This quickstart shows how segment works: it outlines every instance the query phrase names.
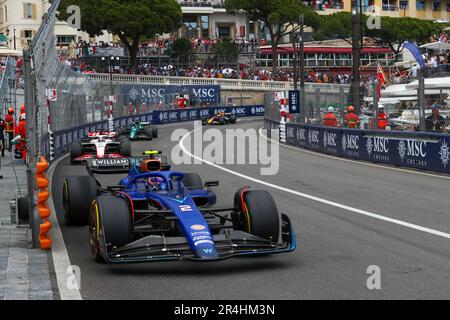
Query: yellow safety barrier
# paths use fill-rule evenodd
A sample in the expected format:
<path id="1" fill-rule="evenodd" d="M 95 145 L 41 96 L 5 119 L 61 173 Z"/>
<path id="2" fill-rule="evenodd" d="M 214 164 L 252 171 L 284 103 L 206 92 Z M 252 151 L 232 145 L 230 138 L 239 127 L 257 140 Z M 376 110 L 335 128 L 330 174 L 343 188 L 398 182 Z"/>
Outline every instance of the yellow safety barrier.
<path id="1" fill-rule="evenodd" d="M 36 178 L 36 182 L 38 190 L 37 201 L 37 207 L 39 215 L 43 222 L 40 225 L 40 233 L 39 237 L 41 249 L 47 250 L 52 248 L 52 241 L 48 234 L 52 226 L 49 219 L 51 213 L 50 209 L 48 205 L 48 201 L 50 194 L 48 190 L 49 182 L 46 173 L 49 167 L 48 163 L 44 157 L 41 157 L 39 162 L 37 164 Z"/>

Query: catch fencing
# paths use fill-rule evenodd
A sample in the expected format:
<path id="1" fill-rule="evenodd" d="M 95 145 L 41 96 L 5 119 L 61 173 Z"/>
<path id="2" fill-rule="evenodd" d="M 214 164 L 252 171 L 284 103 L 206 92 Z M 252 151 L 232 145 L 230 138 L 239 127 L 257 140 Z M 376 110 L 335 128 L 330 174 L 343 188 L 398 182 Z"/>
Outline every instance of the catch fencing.
<path id="1" fill-rule="evenodd" d="M 4 69 L 1 75 L 0 84 L 0 92 L 1 108 L 0 110 L 3 120 L 8 108 L 11 107 L 14 109 L 16 115 L 19 114 L 15 97 L 16 93 L 16 60 L 11 57 L 7 57 L 5 63 Z"/>
<path id="2" fill-rule="evenodd" d="M 317 124 L 321 124 L 323 117 L 328 111 L 329 107 L 333 107 L 338 118 L 338 122 L 343 124 L 345 109 L 348 105 L 348 99 L 349 87 L 342 85 L 338 87 L 328 87 L 306 88 L 304 98 L 300 97 L 301 101 L 299 105 L 300 109 L 298 114 L 294 114 L 288 115 L 290 121 L 298 123 Z M 280 121 L 281 116 L 280 113 L 281 101 L 279 97 L 279 92 L 267 92 L 265 95 L 265 117 L 272 120 Z M 288 92 L 281 91 L 287 99 Z"/>

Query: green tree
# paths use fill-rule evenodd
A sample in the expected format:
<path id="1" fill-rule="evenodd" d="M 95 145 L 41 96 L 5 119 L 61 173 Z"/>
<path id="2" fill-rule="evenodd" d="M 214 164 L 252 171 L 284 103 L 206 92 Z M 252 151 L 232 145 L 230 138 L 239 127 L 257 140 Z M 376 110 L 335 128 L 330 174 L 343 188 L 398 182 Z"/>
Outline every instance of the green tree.
<path id="1" fill-rule="evenodd" d="M 434 33 L 438 33 L 447 25 L 441 24 L 436 24 L 431 21 L 412 18 L 403 18 L 381 17 L 381 29 L 371 29 L 367 28 L 367 22 L 368 16 L 362 14 L 362 34 L 374 40 L 380 45 L 388 47 L 396 54 L 400 53 L 403 49 L 403 44 L 407 41 L 414 41 L 418 43 L 425 43 L 429 41 L 429 37 Z M 347 12 L 343 12 L 321 17 L 320 27 L 315 31 L 314 36 L 318 40 L 338 38 L 346 40 L 351 45 L 352 27 L 352 14 Z"/>
<path id="2" fill-rule="evenodd" d="M 314 28 L 319 25 L 319 16 L 310 8 L 304 5 L 302 0 L 225 0 L 225 7 L 229 13 L 235 13 L 242 12 L 246 13 L 249 18 L 253 20 L 258 20 L 264 23 L 264 25 L 269 31 L 271 40 L 273 61 L 272 59 L 273 72 L 276 72 L 278 63 L 277 54 L 277 48 L 282 38 L 293 31 L 297 28 L 300 15 L 303 11 L 305 19 L 305 24 Z"/>
<path id="3" fill-rule="evenodd" d="M 190 40 L 186 38 L 180 38 L 175 41 L 170 49 L 170 53 L 172 57 L 177 58 L 179 58 L 180 62 L 184 62 L 188 61 L 189 57 L 192 53 L 193 51 L 192 44 Z"/>
<path id="4" fill-rule="evenodd" d="M 440 32 L 443 26 L 436 24 L 431 21 L 412 18 L 401 18 L 381 17 L 381 29 L 367 30 L 367 35 L 373 38 L 378 44 L 389 47 L 396 54 L 400 53 L 403 49 L 404 41 L 414 41 L 420 44 L 429 42 L 429 39 L 432 34 Z"/>
<path id="5" fill-rule="evenodd" d="M 342 39 L 352 45 L 351 36 L 352 38 L 352 13 L 348 12 L 341 12 L 320 17 L 320 22 L 319 27 L 315 30 L 314 35 L 315 39 L 319 40 L 332 39 Z M 362 27 L 366 25 L 367 17 L 364 15 L 362 15 L 361 23 Z M 363 28 L 364 33 L 365 28 Z"/>
<path id="6" fill-rule="evenodd" d="M 144 40 L 153 38 L 156 34 L 160 34 L 175 31 L 181 25 L 182 19 L 182 13 L 181 8 L 176 0 L 62 0 L 61 4 L 59 8 L 60 13 L 59 18 L 65 21 L 69 16 L 66 12 L 68 6 L 73 5 L 79 6 L 81 10 L 81 30 L 85 31 L 92 36 L 101 35 L 104 29 L 119 37 L 121 41 L 129 51 L 132 64 L 136 68 L 136 60 L 139 49 L 139 43 Z"/>
<path id="7" fill-rule="evenodd" d="M 216 56 L 216 60 L 220 57 L 224 59 L 229 62 L 233 62 L 237 61 L 239 54 L 239 49 L 238 45 L 233 42 L 229 39 L 224 39 L 216 44 L 212 49 L 212 53 Z"/>

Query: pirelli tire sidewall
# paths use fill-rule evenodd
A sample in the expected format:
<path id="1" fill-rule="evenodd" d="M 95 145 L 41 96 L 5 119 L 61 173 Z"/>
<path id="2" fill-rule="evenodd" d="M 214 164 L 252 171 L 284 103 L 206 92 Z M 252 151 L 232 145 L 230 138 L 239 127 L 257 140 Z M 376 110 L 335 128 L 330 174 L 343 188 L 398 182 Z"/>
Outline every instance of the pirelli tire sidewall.
<path id="1" fill-rule="evenodd" d="M 66 177 L 63 186 L 63 202 L 64 220 L 67 225 L 76 226 L 86 226 L 89 222 L 89 215 L 92 202 L 97 196 L 97 184 L 94 178 L 87 176 L 73 176 L 71 177 Z"/>
<path id="2" fill-rule="evenodd" d="M 105 194 L 98 197 L 96 201 L 98 207 L 100 230 L 101 228 L 101 239 L 104 245 L 109 248 L 124 246 L 132 241 L 132 221 L 129 203 L 125 198 L 110 194 Z"/>

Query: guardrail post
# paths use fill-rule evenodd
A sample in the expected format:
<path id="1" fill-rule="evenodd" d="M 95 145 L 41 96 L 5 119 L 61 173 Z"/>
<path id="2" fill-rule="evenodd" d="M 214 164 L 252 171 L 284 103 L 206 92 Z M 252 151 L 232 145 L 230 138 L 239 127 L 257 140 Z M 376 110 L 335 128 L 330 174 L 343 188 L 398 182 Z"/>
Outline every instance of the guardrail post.
<path id="1" fill-rule="evenodd" d="M 378 129 L 378 82 L 376 79 L 373 84 L 373 129 Z"/>
<path id="2" fill-rule="evenodd" d="M 26 121 L 27 143 L 27 153 L 28 159 L 26 159 L 27 165 L 27 175 L 28 197 L 29 219 L 30 226 L 32 233 L 32 248 L 39 248 L 40 219 L 35 207 L 35 191 L 36 189 L 33 177 L 36 170 L 37 152 L 36 141 L 37 143 L 37 110 L 34 92 L 34 84 L 32 72 L 32 59 L 29 49 L 24 49 L 24 70 L 25 92 L 25 104 L 28 121 Z M 35 122 L 31 119 L 36 119 Z"/>
<path id="3" fill-rule="evenodd" d="M 345 91 L 343 87 L 340 87 L 339 90 L 339 96 L 340 106 L 339 110 L 340 118 L 340 127 L 344 127 L 345 108 L 346 106 Z"/>
<path id="4" fill-rule="evenodd" d="M 320 125 L 321 123 L 321 118 L 320 101 L 320 90 L 318 87 L 315 91 L 316 108 L 315 109 L 315 116 L 317 119 L 317 125 Z"/>
<path id="5" fill-rule="evenodd" d="M 424 70 L 420 68 L 419 72 L 418 83 L 418 101 L 419 115 L 419 119 L 420 131 L 425 131 L 425 116 L 424 107 L 425 87 Z"/>

